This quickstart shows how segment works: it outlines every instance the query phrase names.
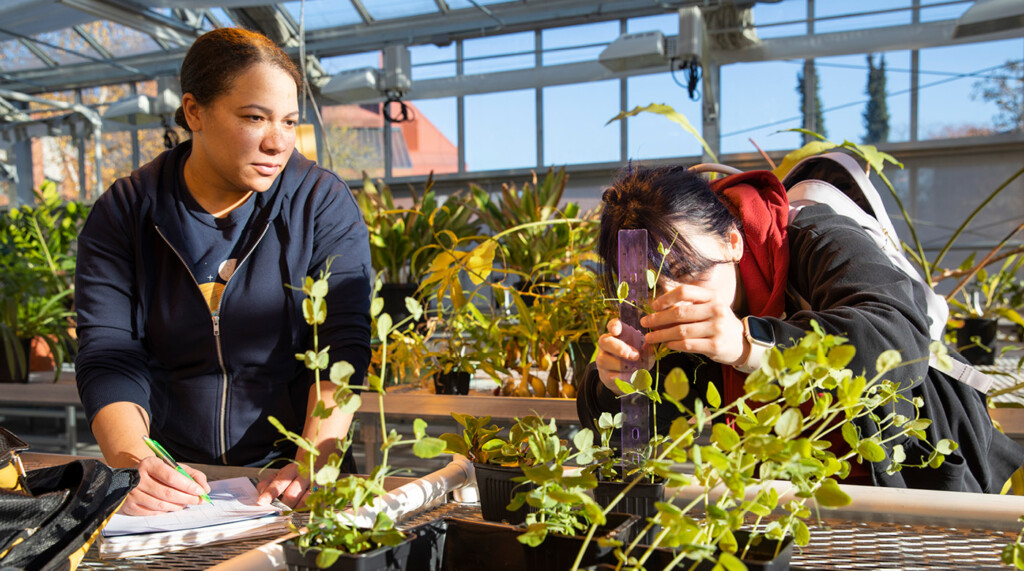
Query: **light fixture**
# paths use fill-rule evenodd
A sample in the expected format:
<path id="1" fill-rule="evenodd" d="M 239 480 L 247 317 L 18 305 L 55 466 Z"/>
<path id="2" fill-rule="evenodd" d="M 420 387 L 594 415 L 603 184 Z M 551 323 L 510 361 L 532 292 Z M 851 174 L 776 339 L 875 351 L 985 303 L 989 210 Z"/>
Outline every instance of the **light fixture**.
<path id="1" fill-rule="evenodd" d="M 102 116 L 106 120 L 135 125 L 142 127 L 168 123 L 180 104 L 180 99 L 175 93 L 168 89 L 164 89 L 155 97 L 141 94 L 128 96 L 115 102 L 108 107 Z"/>
<path id="2" fill-rule="evenodd" d="M 640 33 L 626 34 L 621 36 L 606 46 L 599 55 L 598 60 L 600 64 L 611 71 L 618 72 L 667 65 L 668 61 L 666 51 L 664 35 L 659 31 L 649 31 Z"/>
<path id="3" fill-rule="evenodd" d="M 974 4 L 958 19 L 953 34 L 954 39 L 981 35 L 1017 29 L 1024 28 L 1024 3 L 1020 0 L 976 0 Z"/>

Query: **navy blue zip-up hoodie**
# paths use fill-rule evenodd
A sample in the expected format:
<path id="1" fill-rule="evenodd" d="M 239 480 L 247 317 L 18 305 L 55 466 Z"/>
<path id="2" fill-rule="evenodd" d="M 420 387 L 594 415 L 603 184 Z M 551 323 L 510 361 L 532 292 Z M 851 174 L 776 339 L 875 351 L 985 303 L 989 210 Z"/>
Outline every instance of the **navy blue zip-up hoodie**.
<path id="1" fill-rule="evenodd" d="M 241 237 L 238 266 L 223 290 L 218 311 L 213 315 L 180 252 L 185 251 L 175 199 L 184 157 L 192 150 L 186 141 L 114 184 L 95 203 L 79 238 L 75 293 L 80 351 L 75 364 L 78 389 L 90 423 L 102 407 L 122 400 L 140 405 L 150 414 L 152 435 L 179 461 L 255 466 L 294 450 L 287 447 L 267 418 L 273 415 L 292 431 L 302 432 L 312 375 L 294 355 L 312 348 L 312 331 L 303 318 L 301 303 L 304 295 L 284 284 L 300 286 L 308 275 L 318 276 L 326 261 L 331 259 L 327 321 L 319 327 L 320 348 L 330 346 L 331 363 L 344 359 L 355 367 L 352 383 L 361 382 L 369 360 L 369 304 L 371 267 L 366 226 L 350 190 L 339 177 L 294 152 L 270 190 L 254 195 L 255 211 Z"/>

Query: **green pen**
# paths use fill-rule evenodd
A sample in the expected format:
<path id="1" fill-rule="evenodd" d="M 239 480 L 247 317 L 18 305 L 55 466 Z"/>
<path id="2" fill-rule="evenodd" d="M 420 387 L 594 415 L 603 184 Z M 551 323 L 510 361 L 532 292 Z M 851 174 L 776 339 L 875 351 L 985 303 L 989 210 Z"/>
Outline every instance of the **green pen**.
<path id="1" fill-rule="evenodd" d="M 194 482 L 198 484 L 173 458 L 158 442 L 144 435 L 143 438 L 144 442 L 154 453 L 157 457 L 171 465 L 174 469 Z M 207 502 L 213 504 L 207 493 L 203 493 L 199 496 Z"/>

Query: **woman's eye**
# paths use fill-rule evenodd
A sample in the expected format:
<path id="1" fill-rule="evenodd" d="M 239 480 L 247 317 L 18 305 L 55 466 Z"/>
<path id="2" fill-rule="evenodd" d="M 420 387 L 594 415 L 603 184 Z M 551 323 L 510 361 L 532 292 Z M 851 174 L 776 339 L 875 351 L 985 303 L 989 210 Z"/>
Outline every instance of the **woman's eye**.
<path id="1" fill-rule="evenodd" d="M 298 122 L 294 120 L 287 120 L 284 122 L 286 126 L 291 127 L 293 128 L 297 126 Z"/>

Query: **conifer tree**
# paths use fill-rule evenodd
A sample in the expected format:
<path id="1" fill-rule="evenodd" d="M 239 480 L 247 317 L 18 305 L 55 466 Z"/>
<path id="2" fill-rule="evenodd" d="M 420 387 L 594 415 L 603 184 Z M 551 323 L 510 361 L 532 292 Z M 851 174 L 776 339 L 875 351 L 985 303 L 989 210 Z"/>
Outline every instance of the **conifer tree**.
<path id="1" fill-rule="evenodd" d="M 866 131 L 863 142 L 871 144 L 887 142 L 889 133 L 889 114 L 887 109 L 885 65 L 884 54 L 880 58 L 879 67 L 874 66 L 873 54 L 868 54 L 867 59 L 869 69 L 866 93 L 869 97 L 865 111 L 863 115 Z"/>
<path id="2" fill-rule="evenodd" d="M 812 118 L 807 116 L 807 108 L 804 71 L 799 72 L 797 78 L 798 80 L 796 89 L 800 97 L 800 108 L 803 119 L 802 128 L 813 131 L 827 137 L 827 132 L 822 111 L 822 107 L 819 89 L 819 83 L 813 61 L 808 61 L 805 65 L 804 69 L 809 70 L 812 83 L 811 88 L 814 95 L 813 122 L 808 119 Z M 808 135 L 803 135 L 803 144 L 807 143 L 813 138 Z"/>

